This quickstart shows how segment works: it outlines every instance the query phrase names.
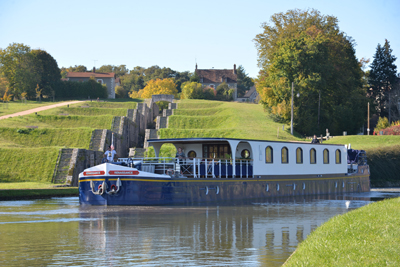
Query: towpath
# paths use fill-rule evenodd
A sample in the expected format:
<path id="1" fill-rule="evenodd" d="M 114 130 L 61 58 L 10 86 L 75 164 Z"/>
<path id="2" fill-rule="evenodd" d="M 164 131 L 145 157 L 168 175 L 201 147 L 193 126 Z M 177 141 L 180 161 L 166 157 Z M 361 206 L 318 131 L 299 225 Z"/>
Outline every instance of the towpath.
<path id="1" fill-rule="evenodd" d="M 49 109 L 67 105 L 72 104 L 83 102 L 85 101 L 70 101 L 68 102 L 64 102 L 46 106 L 44 106 L 36 108 L 23 111 L 15 113 L 2 116 L 0 116 L 0 120 L 17 116 L 21 116 L 31 114 L 36 112 L 43 111 Z"/>

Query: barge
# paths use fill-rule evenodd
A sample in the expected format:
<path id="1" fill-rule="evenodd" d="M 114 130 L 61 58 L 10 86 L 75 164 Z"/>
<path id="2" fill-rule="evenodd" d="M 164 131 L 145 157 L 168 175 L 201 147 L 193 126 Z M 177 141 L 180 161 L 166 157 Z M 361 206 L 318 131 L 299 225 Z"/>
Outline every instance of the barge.
<path id="1" fill-rule="evenodd" d="M 79 176 L 79 200 L 82 205 L 189 205 L 196 203 L 259 199 L 270 197 L 365 192 L 370 191 L 369 168 L 366 161 L 365 152 L 350 150 L 345 145 L 323 144 L 314 144 L 302 142 L 289 142 L 219 138 L 182 138 L 178 139 L 156 139 L 148 140 L 150 146 L 154 146 L 155 158 L 119 158 L 118 162 L 104 163 L 84 170 Z M 161 146 L 168 143 L 184 151 L 185 157 L 175 158 L 159 157 Z"/>

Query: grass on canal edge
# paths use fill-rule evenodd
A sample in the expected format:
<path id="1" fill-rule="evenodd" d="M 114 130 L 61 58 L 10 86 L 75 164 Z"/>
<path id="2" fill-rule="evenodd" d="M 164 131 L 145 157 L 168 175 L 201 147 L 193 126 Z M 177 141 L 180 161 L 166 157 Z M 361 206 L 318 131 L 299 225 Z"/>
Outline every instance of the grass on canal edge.
<path id="1" fill-rule="evenodd" d="M 283 266 L 287 267 L 296 266 L 400 266 L 400 229 L 399 225 L 400 217 L 400 198 L 396 198 L 376 202 L 352 211 L 342 215 L 335 216 L 312 232 L 299 246 Z"/>
<path id="2" fill-rule="evenodd" d="M 78 196 L 79 192 L 77 187 L 59 188 L 54 188 L 54 183 L 52 188 L 28 189 L 24 189 L 0 190 L 0 201 L 7 200 L 30 199 L 48 198 L 55 197 Z M 25 185 L 30 184 L 32 186 L 39 186 L 39 184 L 31 183 L 20 183 Z M 18 188 L 22 185 L 18 184 L 20 185 L 15 185 L 15 188 Z M 44 183 L 41 183 L 43 188 Z"/>

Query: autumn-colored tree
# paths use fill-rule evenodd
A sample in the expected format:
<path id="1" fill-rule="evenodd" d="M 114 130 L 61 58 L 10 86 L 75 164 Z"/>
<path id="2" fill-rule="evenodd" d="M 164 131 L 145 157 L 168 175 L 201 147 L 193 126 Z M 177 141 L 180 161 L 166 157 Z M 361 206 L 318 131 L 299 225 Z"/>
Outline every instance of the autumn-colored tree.
<path id="1" fill-rule="evenodd" d="M 178 92 L 174 81 L 171 77 L 166 79 L 162 79 L 150 80 L 144 88 L 138 92 L 140 97 L 143 98 L 151 98 L 152 95 L 157 94 L 172 94 L 176 97 L 178 96 Z"/>

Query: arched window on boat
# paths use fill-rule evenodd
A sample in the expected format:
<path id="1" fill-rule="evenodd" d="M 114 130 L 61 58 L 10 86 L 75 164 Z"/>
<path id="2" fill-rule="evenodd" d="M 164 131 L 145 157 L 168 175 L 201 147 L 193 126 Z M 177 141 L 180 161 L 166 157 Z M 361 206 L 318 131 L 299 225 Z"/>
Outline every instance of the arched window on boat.
<path id="1" fill-rule="evenodd" d="M 338 148 L 335 153 L 335 155 L 336 161 L 335 159 L 336 163 L 337 164 L 341 164 L 341 152 Z"/>
<path id="2" fill-rule="evenodd" d="M 310 151 L 310 164 L 316 164 L 316 151 L 313 147 Z"/>
<path id="3" fill-rule="evenodd" d="M 284 147 L 283 147 L 281 151 L 282 155 L 282 163 L 289 163 L 288 154 L 288 148 Z"/>
<path id="4" fill-rule="evenodd" d="M 267 163 L 273 163 L 273 148 L 270 146 L 268 146 L 265 151 L 265 158 L 266 156 L 265 161 Z"/>
<path id="5" fill-rule="evenodd" d="M 299 146 L 296 150 L 296 163 L 298 164 L 302 164 L 303 162 L 303 151 Z"/>
<path id="6" fill-rule="evenodd" d="M 328 149 L 324 149 L 323 154 L 323 163 L 325 164 L 329 164 L 329 151 Z"/>

